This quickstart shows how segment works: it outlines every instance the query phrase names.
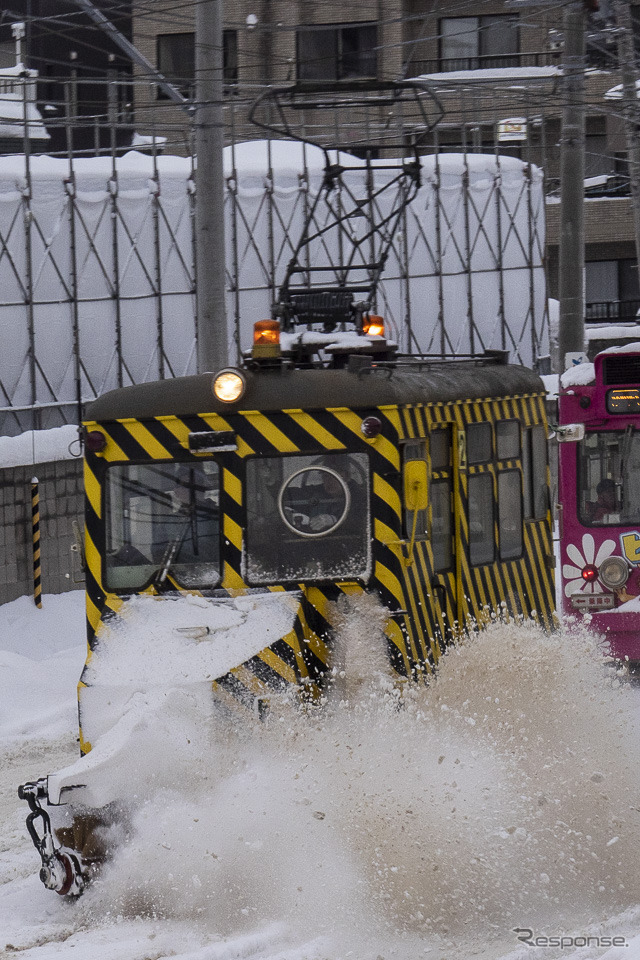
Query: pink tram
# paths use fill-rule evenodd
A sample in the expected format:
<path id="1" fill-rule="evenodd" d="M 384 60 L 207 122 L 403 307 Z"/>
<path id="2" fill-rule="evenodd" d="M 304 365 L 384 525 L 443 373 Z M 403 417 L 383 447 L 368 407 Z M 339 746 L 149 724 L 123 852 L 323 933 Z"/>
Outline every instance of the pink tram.
<path id="1" fill-rule="evenodd" d="M 561 584 L 563 613 L 581 616 L 589 615 L 591 627 L 605 636 L 612 656 L 640 664 L 640 342 L 626 346 L 610 348 L 596 356 L 593 364 L 581 364 L 562 375 L 559 402 L 559 523 L 561 554 Z"/>

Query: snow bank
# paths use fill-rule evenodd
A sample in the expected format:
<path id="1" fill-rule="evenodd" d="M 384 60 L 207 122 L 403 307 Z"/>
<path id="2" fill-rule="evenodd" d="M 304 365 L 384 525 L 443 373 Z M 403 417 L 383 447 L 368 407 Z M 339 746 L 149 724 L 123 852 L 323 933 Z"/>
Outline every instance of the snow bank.
<path id="1" fill-rule="evenodd" d="M 17 466 L 43 463 L 62 460 L 78 458 L 81 452 L 78 440 L 78 427 L 73 425 L 64 426 L 40 431 L 29 431 L 14 437 L 0 437 L 0 469 Z"/>
<path id="2" fill-rule="evenodd" d="M 79 677 L 85 657 L 86 643 L 84 624 L 84 594 L 81 590 L 59 596 L 45 595 L 42 609 L 38 609 L 31 598 L 23 597 L 11 603 L 0 605 L 0 742 L 14 742 L 19 738 L 37 736 L 47 739 L 54 739 L 75 726 L 77 714 L 73 693 L 75 683 Z"/>

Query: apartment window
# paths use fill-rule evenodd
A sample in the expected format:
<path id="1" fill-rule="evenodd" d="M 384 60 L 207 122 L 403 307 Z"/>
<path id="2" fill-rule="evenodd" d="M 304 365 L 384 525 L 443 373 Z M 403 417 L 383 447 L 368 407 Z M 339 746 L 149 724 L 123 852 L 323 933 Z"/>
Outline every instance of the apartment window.
<path id="1" fill-rule="evenodd" d="M 615 174 L 616 170 L 615 158 L 609 153 L 606 135 L 599 135 L 587 134 L 585 138 L 585 177 L 588 178 Z"/>
<path id="2" fill-rule="evenodd" d="M 628 320 L 635 319 L 640 301 L 640 287 L 636 262 L 633 258 L 616 260 L 590 261 L 585 264 L 585 284 L 586 320 Z"/>
<path id="3" fill-rule="evenodd" d="M 195 92 L 195 33 L 185 33 L 165 34 L 157 36 L 157 58 L 158 70 L 187 97 L 193 97 Z M 238 77 L 237 30 L 228 29 L 223 31 L 223 57 L 224 83 L 229 84 L 237 83 Z M 163 99 L 167 96 L 159 90 L 158 97 Z"/>
<path id="4" fill-rule="evenodd" d="M 0 42 L 0 70 L 9 67 L 15 67 L 16 63 L 16 51 L 15 42 L 9 41 Z"/>
<path id="5" fill-rule="evenodd" d="M 376 63 L 377 27 L 375 23 L 361 23 L 359 24 L 307 26 L 297 29 L 297 77 L 299 81 L 338 80 L 353 78 L 376 78 Z"/>
<path id="6" fill-rule="evenodd" d="M 519 45 L 518 17 L 514 15 L 496 15 L 491 16 L 442 18 L 440 22 L 440 68 L 445 71 L 466 70 L 485 68 L 517 67 L 519 63 L 518 57 Z"/>

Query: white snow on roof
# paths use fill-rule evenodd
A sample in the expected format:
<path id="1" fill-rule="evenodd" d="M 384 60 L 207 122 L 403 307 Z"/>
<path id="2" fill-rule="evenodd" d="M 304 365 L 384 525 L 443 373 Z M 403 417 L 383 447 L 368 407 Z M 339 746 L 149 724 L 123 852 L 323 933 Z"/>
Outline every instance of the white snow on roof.
<path id="1" fill-rule="evenodd" d="M 623 98 L 623 88 L 622 83 L 611 88 L 604 93 L 604 98 L 610 100 L 618 100 Z M 636 95 L 640 97 L 640 80 L 636 80 Z"/>
<path id="2" fill-rule="evenodd" d="M 24 135 L 24 117 L 25 105 L 22 100 L 10 95 L 0 94 L 0 136 L 22 139 Z M 26 106 L 26 112 L 30 139 L 49 140 L 50 136 L 45 127 L 38 109 L 34 103 L 27 101 Z"/>
<path id="3" fill-rule="evenodd" d="M 26 74 L 30 78 L 37 78 L 39 72 L 27 69 L 23 63 L 19 63 L 13 66 L 8 66 L 0 68 L 0 83 L 4 77 L 21 78 Z"/>
<path id="4" fill-rule="evenodd" d="M 553 66 L 545 67 L 524 67 L 466 70 L 421 75 L 415 79 L 443 82 L 456 82 L 472 80 L 483 80 L 487 81 L 502 80 L 532 80 L 552 78 L 559 76 L 563 73 L 560 68 Z"/>
<path id="5" fill-rule="evenodd" d="M 76 458 L 79 454 L 78 437 L 78 428 L 74 425 L 66 425 L 61 427 L 39 431 L 30 431 L 14 437 L 0 437 L 0 468 L 28 465 Z M 76 441 L 73 454 L 68 448 Z"/>
<path id="6" fill-rule="evenodd" d="M 289 333 L 281 333 L 280 338 L 282 351 L 292 350 L 294 346 L 319 348 L 352 349 L 360 351 L 365 351 L 367 343 L 382 343 L 387 342 L 383 337 L 379 336 L 360 335 L 355 331 L 325 333 L 321 331 L 309 330 L 305 329 L 299 332 Z"/>
<path id="7" fill-rule="evenodd" d="M 605 185 L 612 176 L 613 175 L 600 175 L 598 176 L 590 177 L 585 179 L 584 182 L 585 187 L 592 187 Z"/>
<path id="8" fill-rule="evenodd" d="M 637 336 L 640 340 L 640 325 L 608 325 L 588 325 L 585 329 L 585 336 L 588 341 L 599 340 L 609 340 L 625 338 L 632 336 Z M 622 349 L 621 345 L 609 349 Z M 633 344 L 628 345 L 633 347 Z"/>
<path id="9" fill-rule="evenodd" d="M 320 148 L 293 141 L 270 141 L 261 140 L 244 142 L 224 149 L 224 167 L 226 177 L 238 171 L 246 185 L 247 178 L 254 176 L 260 178 L 255 187 L 263 190 L 265 176 L 270 164 L 281 180 L 292 174 L 297 178 L 302 168 L 304 154 L 308 170 L 324 170 L 325 154 Z M 447 174 L 453 177 L 469 174 L 474 177 L 474 187 L 481 188 L 483 174 L 492 177 L 499 173 L 502 178 L 513 178 L 514 182 L 523 180 L 523 164 L 518 158 L 479 154 L 442 154 L 438 156 L 424 156 L 420 158 L 425 177 Z M 188 179 L 194 172 L 191 159 L 168 155 L 154 157 L 132 150 L 116 160 L 116 173 L 123 179 L 136 176 L 152 179 L 157 171 L 162 178 Z M 76 179 L 80 184 L 84 178 L 107 183 L 113 178 L 113 164 L 110 157 L 79 157 L 74 160 Z M 37 155 L 30 160 L 30 170 L 33 177 L 39 180 L 64 180 L 68 173 L 68 159 Z M 25 177 L 25 157 L 21 154 L 0 157 L 0 182 L 21 179 Z M 364 162 L 350 155 L 329 151 L 331 161 L 342 161 L 350 168 L 364 167 Z M 543 173 L 540 168 L 532 165 L 531 174 L 534 184 L 542 181 Z"/>
<path id="10" fill-rule="evenodd" d="M 595 382 L 594 363 L 587 362 L 575 366 L 564 372 L 560 377 L 560 384 L 563 389 L 573 386 L 582 386 Z"/>
<path id="11" fill-rule="evenodd" d="M 134 148 L 138 148 L 156 145 L 157 149 L 165 148 L 168 138 L 163 136 L 154 136 L 144 135 L 134 131 L 131 141 L 131 146 Z"/>

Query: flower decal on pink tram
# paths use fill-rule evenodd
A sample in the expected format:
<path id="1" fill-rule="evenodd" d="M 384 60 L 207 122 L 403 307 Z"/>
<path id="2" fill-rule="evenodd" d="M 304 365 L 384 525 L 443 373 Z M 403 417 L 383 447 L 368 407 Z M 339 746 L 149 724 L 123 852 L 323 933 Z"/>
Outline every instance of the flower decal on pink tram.
<path id="1" fill-rule="evenodd" d="M 585 568 L 598 568 L 605 559 L 613 554 L 616 548 L 616 541 L 607 538 L 599 547 L 597 553 L 594 538 L 591 533 L 585 533 L 582 538 L 581 550 L 576 544 L 569 543 L 566 548 L 567 556 L 574 564 L 565 563 L 562 568 L 562 577 L 568 581 L 564 588 L 565 596 L 569 597 L 578 592 L 587 593 L 596 593 L 603 592 L 602 585 L 596 576 L 592 579 L 587 579 L 582 575 Z"/>

